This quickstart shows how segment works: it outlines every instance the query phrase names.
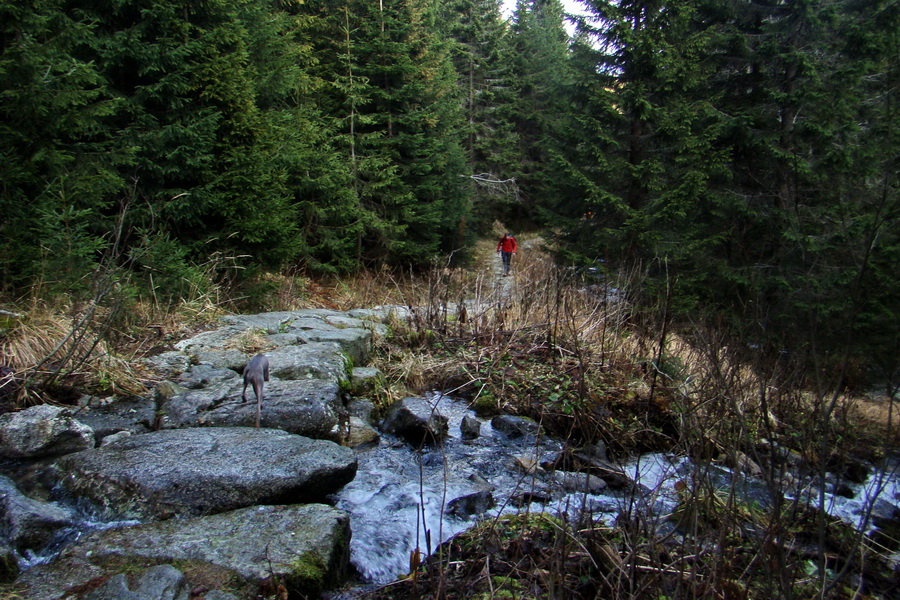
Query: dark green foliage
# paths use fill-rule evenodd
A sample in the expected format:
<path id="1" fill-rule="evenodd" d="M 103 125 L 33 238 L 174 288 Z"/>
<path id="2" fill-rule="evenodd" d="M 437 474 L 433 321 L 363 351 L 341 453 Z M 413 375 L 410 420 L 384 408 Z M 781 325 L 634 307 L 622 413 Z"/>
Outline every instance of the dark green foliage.
<path id="1" fill-rule="evenodd" d="M 890 323 L 896 314 L 896 282 L 879 276 L 878 260 L 896 246 L 897 169 L 885 158 L 896 156 L 891 75 L 896 69 L 895 15 L 880 21 L 884 27 L 866 29 L 881 3 L 736 3 L 701 0 L 675 3 L 643 0 L 631 2 L 590 2 L 601 20 L 598 49 L 579 45 L 571 57 L 579 73 L 573 99 L 581 110 L 572 148 L 563 154 L 573 192 L 561 194 L 553 207 L 570 247 L 588 258 L 607 258 L 611 267 L 644 270 L 650 297 L 671 294 L 669 308 L 694 322 L 705 317 L 731 325 L 735 334 L 778 357 L 786 349 L 809 364 L 826 356 L 871 354 L 876 338 L 886 351 L 897 339 L 874 334 L 873 322 Z"/>

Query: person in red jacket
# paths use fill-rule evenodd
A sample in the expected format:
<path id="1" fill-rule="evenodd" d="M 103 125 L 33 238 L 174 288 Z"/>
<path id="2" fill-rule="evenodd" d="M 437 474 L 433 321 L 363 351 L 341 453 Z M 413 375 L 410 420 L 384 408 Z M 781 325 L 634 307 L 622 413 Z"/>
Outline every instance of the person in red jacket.
<path id="1" fill-rule="evenodd" d="M 511 259 L 512 255 L 516 254 L 517 248 L 517 244 L 515 238 L 509 233 L 505 233 L 498 243 L 497 252 L 501 254 L 503 266 L 504 275 L 508 275 L 509 273 Z"/>

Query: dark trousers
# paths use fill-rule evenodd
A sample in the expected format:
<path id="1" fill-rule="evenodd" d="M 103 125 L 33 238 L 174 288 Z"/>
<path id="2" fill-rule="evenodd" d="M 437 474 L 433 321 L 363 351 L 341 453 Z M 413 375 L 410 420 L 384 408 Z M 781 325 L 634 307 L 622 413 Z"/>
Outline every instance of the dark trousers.
<path id="1" fill-rule="evenodd" d="M 504 272 L 505 273 L 509 273 L 512 252 L 507 252 L 503 251 L 501 254 Z"/>

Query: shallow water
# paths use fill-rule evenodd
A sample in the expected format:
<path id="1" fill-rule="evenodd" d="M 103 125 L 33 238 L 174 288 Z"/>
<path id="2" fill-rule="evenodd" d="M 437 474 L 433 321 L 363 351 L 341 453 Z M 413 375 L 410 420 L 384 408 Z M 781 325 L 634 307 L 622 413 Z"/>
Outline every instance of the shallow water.
<path id="1" fill-rule="evenodd" d="M 477 518 L 447 514 L 448 504 L 454 499 L 481 491 L 489 483 L 496 505 L 479 517 L 493 516 L 505 512 L 553 510 L 574 511 L 587 504 L 598 514 L 607 509 L 612 517 L 618 511 L 622 501 L 612 496 L 595 496 L 555 492 L 550 506 L 535 504 L 517 507 L 510 500 L 531 492 L 549 493 L 547 486 L 515 466 L 517 457 L 536 461 L 559 452 L 563 445 L 558 441 L 530 436 L 513 439 L 493 430 L 489 421 L 481 420 L 481 434 L 476 440 L 461 440 L 460 425 L 464 415 L 474 416 L 464 403 L 439 394 L 429 396 L 431 404 L 449 419 L 449 437 L 440 448 L 427 448 L 419 452 L 391 436 L 385 435 L 378 447 L 360 454 L 357 477 L 334 497 L 336 506 L 350 512 L 352 529 L 351 560 L 364 581 L 372 583 L 388 582 L 409 571 L 410 554 L 418 548 L 424 553 L 432 551 L 442 542 L 473 525 Z"/>
<path id="2" fill-rule="evenodd" d="M 621 469 L 638 484 L 635 493 L 612 492 L 596 495 L 563 492 L 516 468 L 516 457 L 539 461 L 560 452 L 563 444 L 553 439 L 529 437 L 510 439 L 492 428 L 489 421 L 481 420 L 481 435 L 477 440 L 462 441 L 459 427 L 464 415 L 475 416 L 464 403 L 436 393 L 428 398 L 438 411 L 449 418 L 450 435 L 441 448 L 426 448 L 419 452 L 396 438 L 384 435 L 378 447 L 360 454 L 357 478 L 334 497 L 335 505 L 351 513 L 351 560 L 364 583 L 388 583 L 409 571 L 410 554 L 418 548 L 425 554 L 434 550 L 438 544 L 475 524 L 479 518 L 488 518 L 506 512 L 547 511 L 575 521 L 587 515 L 596 522 L 611 525 L 621 513 L 631 514 L 637 511 L 659 527 L 672 527 L 666 520 L 678 504 L 677 482 L 702 477 L 726 487 L 733 483 L 743 499 L 766 506 L 769 494 L 762 480 L 740 477 L 721 465 L 704 465 L 701 469 L 687 458 L 663 454 L 647 454 L 622 464 Z M 899 506 L 900 481 L 893 470 L 880 482 L 875 470 L 866 484 L 852 486 L 857 495 L 853 499 L 827 494 L 827 510 L 857 527 L 871 528 L 871 521 L 861 522 L 867 503 L 874 503 L 884 515 Z M 490 484 L 496 505 L 480 515 L 464 517 L 446 513 L 449 501 L 484 489 L 484 481 Z M 531 503 L 517 508 L 510 500 L 528 492 L 539 492 L 550 499 L 546 504 Z"/>

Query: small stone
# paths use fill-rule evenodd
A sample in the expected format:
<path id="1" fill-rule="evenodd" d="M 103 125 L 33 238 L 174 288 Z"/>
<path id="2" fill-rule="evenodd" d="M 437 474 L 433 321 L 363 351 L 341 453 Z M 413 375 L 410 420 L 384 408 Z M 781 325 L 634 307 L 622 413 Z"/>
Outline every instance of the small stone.
<path id="1" fill-rule="evenodd" d="M 480 435 L 480 430 L 481 424 L 479 420 L 473 417 L 466 415 L 462 420 L 460 427 L 462 439 L 465 440 L 470 440 L 477 439 Z"/>

